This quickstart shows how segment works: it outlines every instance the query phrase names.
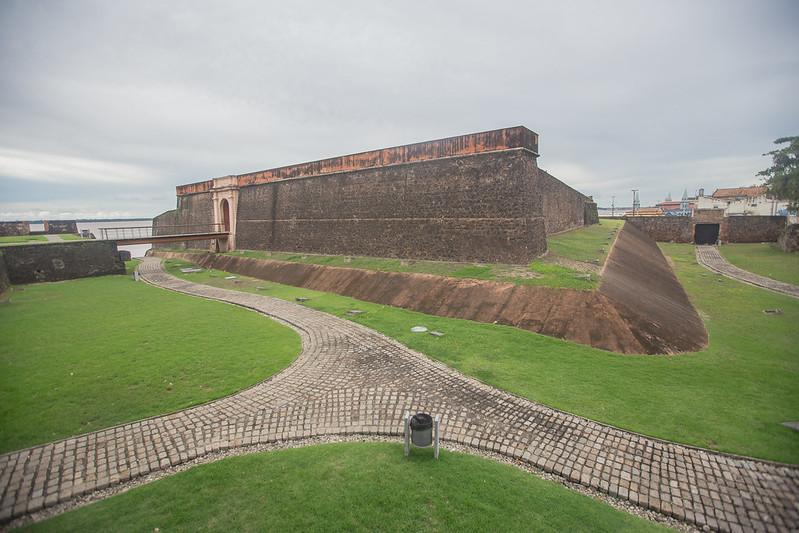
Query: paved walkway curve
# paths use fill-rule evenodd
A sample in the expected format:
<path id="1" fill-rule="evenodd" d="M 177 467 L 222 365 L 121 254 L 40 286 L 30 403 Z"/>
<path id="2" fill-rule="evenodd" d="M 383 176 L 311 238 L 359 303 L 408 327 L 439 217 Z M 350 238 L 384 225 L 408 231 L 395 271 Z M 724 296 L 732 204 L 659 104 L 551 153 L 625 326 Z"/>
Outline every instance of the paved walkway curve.
<path id="1" fill-rule="evenodd" d="M 762 528 L 787 530 L 799 524 L 799 467 L 729 456 L 647 438 L 548 408 L 474 381 L 361 325 L 293 303 L 264 296 L 191 283 L 166 274 L 157 259 L 149 258 L 139 267 L 146 282 L 187 294 L 225 301 L 260 311 L 294 328 L 302 336 L 303 352 L 292 366 L 262 383 L 230 397 L 168 415 L 148 419 L 0 456 L 0 516 L 4 520 L 217 450 L 249 444 L 328 434 L 400 434 L 405 410 L 423 410 L 443 415 L 442 430 L 444 439 L 505 454 L 575 481 L 686 521 L 726 530 Z"/>
<path id="2" fill-rule="evenodd" d="M 704 245 L 698 245 L 696 248 L 696 254 L 697 262 L 710 270 L 730 278 L 786 295 L 799 298 L 799 286 L 779 281 L 763 276 L 758 275 L 735 266 L 728 262 L 721 254 L 716 246 Z"/>

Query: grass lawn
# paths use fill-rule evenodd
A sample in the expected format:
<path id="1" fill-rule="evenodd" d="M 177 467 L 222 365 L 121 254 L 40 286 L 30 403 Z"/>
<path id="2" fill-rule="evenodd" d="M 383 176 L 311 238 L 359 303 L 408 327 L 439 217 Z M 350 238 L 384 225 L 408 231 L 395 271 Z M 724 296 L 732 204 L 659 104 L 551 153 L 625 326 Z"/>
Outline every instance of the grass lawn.
<path id="1" fill-rule="evenodd" d="M 780 250 L 775 244 L 767 243 L 755 243 L 753 244 L 728 244 L 719 247 L 720 252 L 729 262 L 742 269 L 780 281 L 799 285 L 799 253 L 787 253 Z"/>
<path id="2" fill-rule="evenodd" d="M 59 237 L 64 241 L 85 240 L 80 235 L 74 234 L 60 234 Z"/>
<path id="3" fill-rule="evenodd" d="M 442 450 L 440 461 L 433 461 L 430 450 L 417 450 L 406 460 L 398 443 L 337 443 L 234 457 L 193 468 L 24 529 L 32 531 L 193 531 L 631 531 L 654 531 L 665 529 L 511 466 L 481 458 Z"/>
<path id="4" fill-rule="evenodd" d="M 4 245 L 23 244 L 33 244 L 39 242 L 47 242 L 47 238 L 42 235 L 25 235 L 21 236 L 0 236 L 0 246 Z"/>
<path id="5" fill-rule="evenodd" d="M 300 338 L 294 331 L 253 312 L 225 304 L 190 297 L 132 281 L 130 276 L 120 275 L 14 287 L 7 302 L 0 305 L 0 452 L 5 452 L 154 415 L 165 413 L 226 395 L 257 383 L 289 365 L 300 352 Z"/>
<path id="6" fill-rule="evenodd" d="M 236 285 L 219 271 L 181 274 L 178 267 L 188 264 L 174 259 L 166 264 L 172 274 L 197 282 L 274 296 L 292 301 L 300 295 L 311 298 L 305 305 L 366 325 L 464 373 L 511 392 L 563 410 L 645 434 L 712 449 L 799 464 L 799 433 L 780 424 L 798 419 L 799 396 L 799 301 L 711 274 L 695 262 L 693 245 L 666 244 L 661 247 L 674 263 L 676 272 L 706 321 L 710 336 L 710 347 L 702 352 L 677 356 L 638 356 L 620 355 L 510 327 L 435 316 L 240 276 Z M 442 338 L 411 333 L 411 326 L 420 325 L 446 333 Z M 780 307 L 784 315 L 766 316 L 762 309 Z M 367 311 L 355 317 L 346 314 L 351 308 Z"/>
<path id="7" fill-rule="evenodd" d="M 526 285 L 533 285 L 586 290 L 594 290 L 598 285 L 598 276 L 594 275 L 590 281 L 571 268 L 539 260 L 534 261 L 528 265 L 516 265 L 410 260 L 356 256 L 326 255 L 254 250 L 236 250 L 225 255 L 292 262 L 327 266 L 393 272 L 404 272 L 430 274 L 449 277 L 487 280 Z M 182 250 L 176 249 L 173 251 L 184 252 L 206 253 L 208 250 Z"/>
<path id="8" fill-rule="evenodd" d="M 616 231 L 620 230 L 625 220 L 607 219 L 600 219 L 599 224 L 587 226 L 548 237 L 547 241 L 550 254 L 578 261 L 604 263 L 610 246 L 615 238 Z"/>

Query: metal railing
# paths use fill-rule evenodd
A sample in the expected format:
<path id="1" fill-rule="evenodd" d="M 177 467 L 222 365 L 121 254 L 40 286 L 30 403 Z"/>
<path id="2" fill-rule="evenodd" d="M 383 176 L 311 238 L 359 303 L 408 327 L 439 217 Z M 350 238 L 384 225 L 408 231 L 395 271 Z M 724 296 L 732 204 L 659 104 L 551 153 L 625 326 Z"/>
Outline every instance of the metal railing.
<path id="1" fill-rule="evenodd" d="M 226 231 L 223 224 L 191 224 L 187 225 L 166 225 L 125 227 L 107 228 L 99 228 L 100 239 L 107 240 L 144 239 L 145 238 L 175 236 L 180 235 L 200 235 L 214 233 L 222 233 Z"/>

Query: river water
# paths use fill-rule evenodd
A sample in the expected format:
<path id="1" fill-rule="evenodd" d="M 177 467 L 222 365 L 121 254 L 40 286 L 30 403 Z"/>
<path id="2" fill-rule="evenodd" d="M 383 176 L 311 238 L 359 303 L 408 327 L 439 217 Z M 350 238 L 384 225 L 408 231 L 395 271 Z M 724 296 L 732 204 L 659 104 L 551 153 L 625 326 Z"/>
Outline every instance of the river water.
<path id="1" fill-rule="evenodd" d="M 79 230 L 87 230 L 95 235 L 96 238 L 101 238 L 100 228 L 116 228 L 127 227 L 152 226 L 152 219 L 139 219 L 137 220 L 113 221 L 98 220 L 83 222 L 77 222 L 77 226 Z M 143 244 L 141 245 L 133 245 L 119 246 L 119 250 L 125 250 L 130 252 L 132 257 L 143 257 L 148 249 L 152 248 L 150 244 Z M 30 223 L 30 231 L 44 231 L 43 224 Z"/>

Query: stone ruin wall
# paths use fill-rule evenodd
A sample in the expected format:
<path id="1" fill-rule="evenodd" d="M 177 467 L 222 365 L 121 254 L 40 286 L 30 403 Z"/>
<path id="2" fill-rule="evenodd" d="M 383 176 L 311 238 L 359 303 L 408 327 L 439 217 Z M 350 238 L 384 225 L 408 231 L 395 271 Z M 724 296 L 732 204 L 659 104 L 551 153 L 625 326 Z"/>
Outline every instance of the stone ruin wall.
<path id="1" fill-rule="evenodd" d="M 596 206 L 590 199 L 537 168 L 537 135 L 523 126 L 367 152 L 222 179 L 237 184 L 235 248 L 347 255 L 358 255 L 420 259 L 526 263 L 546 251 L 546 234 L 584 225 L 586 219 L 596 221 Z M 210 180 L 177 187 L 178 208 L 155 218 L 154 225 L 213 223 L 214 184 L 223 180 Z M 208 243 L 193 242 L 181 247 L 208 248 Z"/>

